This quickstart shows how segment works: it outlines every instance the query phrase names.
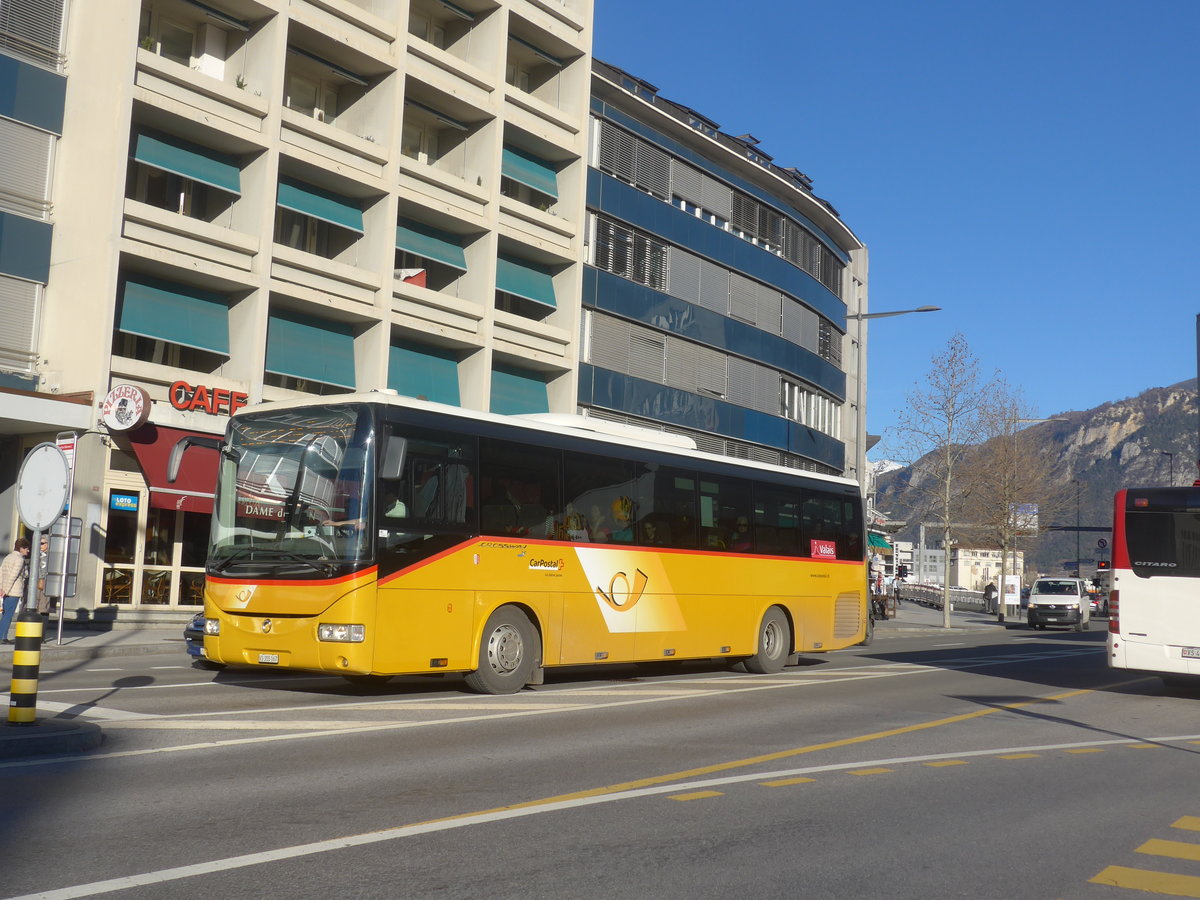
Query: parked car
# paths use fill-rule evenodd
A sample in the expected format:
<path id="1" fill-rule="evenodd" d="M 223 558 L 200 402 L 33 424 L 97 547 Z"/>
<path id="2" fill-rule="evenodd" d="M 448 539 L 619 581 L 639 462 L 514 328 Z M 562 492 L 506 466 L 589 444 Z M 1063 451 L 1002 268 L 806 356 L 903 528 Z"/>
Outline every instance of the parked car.
<path id="1" fill-rule="evenodd" d="M 205 617 L 203 611 L 195 614 L 185 627 L 184 632 L 184 639 L 187 652 L 194 662 L 202 668 L 222 668 L 222 664 L 210 660 L 205 656 L 203 643 L 205 624 Z"/>

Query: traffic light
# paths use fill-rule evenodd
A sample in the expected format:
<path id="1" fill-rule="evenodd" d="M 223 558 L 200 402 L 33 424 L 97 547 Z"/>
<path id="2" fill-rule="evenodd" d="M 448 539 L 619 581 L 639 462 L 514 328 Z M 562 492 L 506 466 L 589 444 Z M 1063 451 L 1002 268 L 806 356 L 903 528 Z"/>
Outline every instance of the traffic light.
<path id="1" fill-rule="evenodd" d="M 899 578 L 903 578 L 907 577 L 908 572 L 908 568 L 906 564 L 901 564 L 897 566 L 897 575 Z"/>
<path id="2" fill-rule="evenodd" d="M 1110 570 L 1110 560 L 1099 560 L 1097 563 L 1097 571 Z"/>

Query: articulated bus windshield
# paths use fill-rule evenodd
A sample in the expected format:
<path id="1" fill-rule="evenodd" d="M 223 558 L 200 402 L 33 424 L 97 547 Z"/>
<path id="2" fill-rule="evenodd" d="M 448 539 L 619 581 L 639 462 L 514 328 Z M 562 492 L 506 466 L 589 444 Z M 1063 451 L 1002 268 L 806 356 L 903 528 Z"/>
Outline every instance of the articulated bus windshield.
<path id="1" fill-rule="evenodd" d="M 1141 578 L 1162 576 L 1200 578 L 1200 488 L 1177 489 L 1130 489 L 1127 494 L 1125 517 L 1125 536 L 1131 570 Z"/>
<path id="2" fill-rule="evenodd" d="M 374 441 L 371 416 L 368 407 L 342 405 L 237 417 L 231 421 L 229 440 L 219 474 L 208 568 L 210 574 L 265 575 L 293 578 L 327 578 L 370 558 L 372 551 L 369 523 Z"/>

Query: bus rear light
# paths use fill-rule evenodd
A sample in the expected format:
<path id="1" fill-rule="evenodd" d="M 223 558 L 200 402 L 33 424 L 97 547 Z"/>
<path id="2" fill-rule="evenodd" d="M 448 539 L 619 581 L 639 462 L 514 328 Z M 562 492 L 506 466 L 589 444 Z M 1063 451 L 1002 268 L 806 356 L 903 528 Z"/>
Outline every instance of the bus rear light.
<path id="1" fill-rule="evenodd" d="M 1119 607 L 1119 589 L 1111 589 L 1109 599 L 1109 612 L 1108 629 L 1111 634 L 1120 634 Z"/>
<path id="2" fill-rule="evenodd" d="M 337 624 L 323 623 L 318 625 L 318 640 L 325 642 L 359 643 L 365 641 L 365 625 L 359 624 Z"/>

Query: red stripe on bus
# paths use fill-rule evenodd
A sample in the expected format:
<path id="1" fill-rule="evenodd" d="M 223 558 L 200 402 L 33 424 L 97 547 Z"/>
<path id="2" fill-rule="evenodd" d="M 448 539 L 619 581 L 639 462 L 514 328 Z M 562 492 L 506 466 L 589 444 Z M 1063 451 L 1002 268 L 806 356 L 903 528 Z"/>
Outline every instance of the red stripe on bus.
<path id="1" fill-rule="evenodd" d="M 309 580 L 274 580 L 230 579 L 213 576 L 205 576 L 208 582 L 229 585 L 297 586 L 331 586 L 372 575 L 377 572 L 377 566 L 372 566 L 347 575 L 334 578 Z"/>
<path id="2" fill-rule="evenodd" d="M 1127 490 L 1123 489 L 1115 493 L 1114 506 L 1112 540 L 1112 570 L 1128 570 L 1130 567 L 1126 539 L 1125 519 L 1127 514 Z"/>

